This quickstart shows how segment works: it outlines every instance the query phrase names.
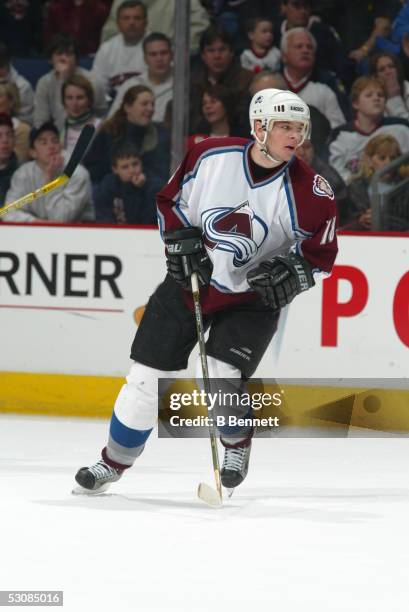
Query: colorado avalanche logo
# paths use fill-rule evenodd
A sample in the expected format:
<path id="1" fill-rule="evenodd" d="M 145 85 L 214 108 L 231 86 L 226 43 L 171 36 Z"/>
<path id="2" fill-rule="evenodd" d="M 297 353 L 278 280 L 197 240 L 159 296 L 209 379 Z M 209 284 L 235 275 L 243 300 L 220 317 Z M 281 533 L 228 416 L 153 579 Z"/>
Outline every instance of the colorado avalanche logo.
<path id="1" fill-rule="evenodd" d="M 204 241 L 207 247 L 212 250 L 219 249 L 233 253 L 233 266 L 240 267 L 245 265 L 257 252 L 267 235 L 267 227 L 263 220 L 255 214 L 246 201 L 235 208 L 229 207 L 219 207 L 207 210 L 202 215 L 202 221 L 205 238 Z"/>
<path id="2" fill-rule="evenodd" d="M 334 198 L 334 194 L 332 189 L 330 185 L 326 179 L 320 175 L 316 174 L 313 180 L 313 192 L 317 195 L 323 197 L 327 197 L 331 200 L 335 199 Z"/>

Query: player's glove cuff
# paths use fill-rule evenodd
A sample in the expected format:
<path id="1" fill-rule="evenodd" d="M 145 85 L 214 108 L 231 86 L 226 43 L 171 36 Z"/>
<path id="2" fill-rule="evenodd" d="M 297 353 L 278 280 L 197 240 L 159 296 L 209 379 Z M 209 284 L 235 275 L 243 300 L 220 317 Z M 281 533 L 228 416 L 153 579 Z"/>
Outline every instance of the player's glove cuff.
<path id="1" fill-rule="evenodd" d="M 167 266 L 168 272 L 183 288 L 188 290 L 191 288 L 190 279 L 192 273 L 196 271 L 200 285 L 204 286 L 209 284 L 212 274 L 213 266 L 204 245 L 200 228 L 190 227 L 184 227 L 179 229 L 169 231 L 164 233 L 164 240 L 166 247 Z"/>
<path id="2" fill-rule="evenodd" d="M 248 272 L 247 279 L 250 287 L 255 291 L 260 294 L 264 302 L 270 305 L 273 309 L 277 310 L 287 305 L 293 300 L 295 296 L 315 285 L 311 267 L 309 263 L 301 256 L 292 253 L 284 256 L 279 255 L 268 261 L 263 262 L 253 269 Z"/>

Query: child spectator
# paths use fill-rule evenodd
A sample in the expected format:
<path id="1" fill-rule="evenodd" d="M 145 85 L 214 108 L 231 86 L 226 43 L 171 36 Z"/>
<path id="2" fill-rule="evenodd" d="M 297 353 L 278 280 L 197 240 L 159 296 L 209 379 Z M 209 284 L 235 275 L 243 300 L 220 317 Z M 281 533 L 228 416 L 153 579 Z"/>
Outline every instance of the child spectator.
<path id="1" fill-rule="evenodd" d="M 34 103 L 34 125 L 38 126 L 50 120 L 60 126 L 64 124 L 65 114 L 62 101 L 62 87 L 65 81 L 75 74 L 80 74 L 90 80 L 94 89 L 95 111 L 98 116 L 105 115 L 107 104 L 101 84 L 93 78 L 90 71 L 78 66 L 78 48 L 76 40 L 64 34 L 57 34 L 52 40 L 48 49 L 48 53 L 53 69 L 39 79 L 36 87 Z"/>
<path id="2" fill-rule="evenodd" d="M 95 193 L 95 199 L 96 221 L 103 223 L 132 224 L 146 225 L 157 224 L 155 197 L 156 193 L 162 186 L 161 182 L 153 182 L 147 179 L 143 171 L 142 160 L 133 144 L 125 143 L 114 150 L 112 157 L 112 173 L 105 176 Z"/>
<path id="3" fill-rule="evenodd" d="M 404 79 L 403 67 L 398 57 L 389 52 L 379 52 L 370 57 L 370 73 L 378 77 L 384 86 L 386 94 L 386 99 L 385 116 L 400 117 L 405 119 L 409 119 L 409 82 Z"/>
<path id="4" fill-rule="evenodd" d="M 368 141 L 364 149 L 359 171 L 352 180 L 348 189 L 348 193 L 350 206 L 349 211 L 348 220 L 343 229 L 363 231 L 367 231 L 371 229 L 372 216 L 371 205 L 372 188 L 370 183 L 374 173 L 384 168 L 401 155 L 401 150 L 397 141 L 394 137 L 386 134 L 379 134 Z M 392 188 L 398 177 L 398 172 L 392 172 L 382 176 L 382 180 L 379 185 L 384 193 Z"/>
<path id="5" fill-rule="evenodd" d="M 34 223 L 39 222 L 55 221 L 60 222 L 89 221 L 94 219 L 94 214 L 91 197 L 91 186 L 88 173 L 83 167 L 79 166 L 65 187 L 57 189 L 27 205 L 22 209 L 12 210 L 3 217 L 5 221 Z M 67 160 L 63 156 L 57 127 L 51 123 L 46 123 L 38 128 L 33 128 L 30 135 L 30 153 L 33 160 L 22 165 L 12 176 L 11 185 L 6 197 L 7 204 L 12 202 L 27 194 L 32 192 L 53 180 L 61 173 Z"/>
<path id="6" fill-rule="evenodd" d="M 20 163 L 30 160 L 29 153 L 29 137 L 31 128 L 29 124 L 19 119 L 16 115 L 18 115 L 20 107 L 20 99 L 18 90 L 14 83 L 8 82 L 0 83 L 0 113 L 8 115 L 11 118 L 14 132 L 14 151 Z"/>
<path id="7" fill-rule="evenodd" d="M 235 107 L 235 97 L 233 92 L 222 85 L 209 85 L 205 88 L 202 97 L 202 122 L 198 124 L 198 133 L 191 135 L 188 140 L 187 146 L 190 148 L 195 144 L 208 137 L 245 136 L 237 126 Z M 247 138 L 250 135 L 246 134 Z"/>
<path id="8" fill-rule="evenodd" d="M 14 133 L 12 121 L 8 115 L 0 114 L 0 207 L 4 206 L 6 194 L 10 186 L 11 178 L 18 166 L 17 158 L 14 152 Z"/>
<path id="9" fill-rule="evenodd" d="M 250 44 L 250 48 L 245 49 L 242 53 L 240 59 L 242 67 L 255 73 L 267 69 L 275 72 L 279 70 L 280 66 L 280 61 L 281 55 L 279 50 L 273 44 L 273 25 L 271 21 L 262 17 L 256 17 L 248 21 L 246 30 Z"/>
<path id="10" fill-rule="evenodd" d="M 144 85 L 137 85 L 132 87 L 126 92 L 121 105 L 114 115 L 103 123 L 84 161 L 85 165 L 88 169 L 93 183 L 99 183 L 111 169 L 111 156 L 114 149 L 125 142 L 132 143 L 142 157 L 147 175 L 156 177 L 165 183 L 169 176 L 170 154 L 169 132 L 164 128 L 151 122 L 154 110 L 154 96 L 152 91 Z"/>
<path id="11" fill-rule="evenodd" d="M 384 118 L 386 98 L 384 85 L 374 76 L 364 76 L 358 78 L 354 83 L 351 90 L 351 101 L 356 114 L 355 119 L 341 126 L 333 131 L 329 147 L 329 162 L 348 183 L 353 174 L 357 172 L 364 147 L 370 138 L 379 134 L 388 134 L 395 137 L 398 142 L 403 153 L 409 152 L 409 122 L 400 118 Z"/>
<path id="12" fill-rule="evenodd" d="M 66 113 L 66 117 L 61 132 L 61 138 L 64 150 L 68 153 L 72 152 L 77 142 L 83 127 L 88 124 L 92 124 L 96 127 L 100 124 L 100 119 L 96 117 L 94 110 L 94 91 L 92 85 L 89 80 L 80 74 L 75 74 L 64 83 L 62 90 L 62 97 L 64 109 Z"/>

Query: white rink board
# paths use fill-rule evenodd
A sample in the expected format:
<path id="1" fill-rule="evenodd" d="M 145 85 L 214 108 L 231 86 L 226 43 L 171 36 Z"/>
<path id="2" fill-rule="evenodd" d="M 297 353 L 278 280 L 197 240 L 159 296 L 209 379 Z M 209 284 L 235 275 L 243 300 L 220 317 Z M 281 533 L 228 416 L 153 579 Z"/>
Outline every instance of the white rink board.
<path id="1" fill-rule="evenodd" d="M 121 376 L 127 372 L 129 365 L 129 348 L 136 329 L 133 315 L 136 308 L 144 304 L 165 273 L 163 247 L 157 230 L 140 229 L 83 227 L 53 227 L 0 225 L 0 245 L 0 371 L 35 372 L 111 376 Z M 282 316 L 279 331 L 269 348 L 256 374 L 265 377 L 385 377 L 396 378 L 409 376 L 409 347 L 406 342 L 409 326 L 408 283 L 401 285 L 396 298 L 396 290 L 402 278 L 409 275 L 409 239 L 404 237 L 372 236 L 339 236 L 339 255 L 335 265 L 353 267 L 353 283 L 341 279 L 338 284 L 338 302 L 349 302 L 353 293 L 362 297 L 363 285 L 368 284 L 368 299 L 364 308 L 353 316 L 337 318 L 337 346 L 323 346 L 322 329 L 322 284 L 297 298 Z M 51 296 L 36 270 L 32 271 L 31 290 L 28 286 L 27 257 L 35 258 L 48 278 L 52 279 L 52 261 L 56 263 Z M 107 281 L 100 282 L 100 296 L 95 295 L 95 272 L 96 258 L 104 258 L 101 269 L 102 274 L 114 274 L 116 264 L 122 268 L 110 285 Z M 399 314 L 400 338 L 394 322 L 394 301 Z M 327 300 L 326 312 L 333 312 L 335 305 Z M 67 258 L 71 258 L 71 274 L 67 276 Z M 5 272 L 18 265 L 15 273 L 6 277 Z M 84 295 L 65 295 L 69 292 Z M 114 286 L 121 295 L 115 295 Z"/>
<path id="2" fill-rule="evenodd" d="M 357 378 L 409 378 L 409 237 L 395 236 L 346 235 L 338 237 L 339 250 L 334 271 L 341 266 L 357 269 L 352 271 L 352 281 L 338 280 L 338 302 L 349 302 L 354 290 L 356 296 L 362 296 L 366 283 L 368 296 L 365 306 L 354 316 L 337 318 L 337 346 L 325 345 L 322 336 L 323 321 L 328 329 L 331 312 L 335 306 L 328 299 L 323 307 L 323 283 L 298 296 L 284 314 L 280 329 L 259 368 L 263 373 L 272 368 L 276 377 Z M 394 320 L 394 305 L 399 317 L 399 336 Z M 333 281 L 332 277 L 324 283 Z"/>
<path id="3" fill-rule="evenodd" d="M 1 252 L 13 252 L 19 257 L 20 268 L 13 278 L 22 295 L 13 295 L 4 277 L 0 276 L 0 315 L 1 319 L 0 346 L 8 348 L 0 352 L 0 370 L 25 372 L 121 376 L 128 371 L 130 346 L 136 330 L 133 314 L 135 309 L 144 304 L 166 272 L 163 244 L 158 231 L 150 230 L 85 227 L 62 227 L 0 226 Z M 57 295 L 50 296 L 37 274 L 33 274 L 32 295 L 26 295 L 27 269 L 26 262 L 27 252 L 34 252 L 50 275 L 52 253 L 58 254 Z M 96 256 L 114 256 L 121 262 L 122 272 L 115 281 L 122 297 L 116 297 L 107 283 L 101 285 L 101 297 L 94 297 L 94 264 Z M 71 277 L 71 291 L 88 292 L 87 296 L 64 296 L 65 275 L 64 268 L 66 255 L 85 255 L 89 259 L 73 261 L 72 270 L 79 273 L 85 273 L 85 277 Z M 104 271 L 109 274 L 115 268 L 107 262 Z M 6 261 L 0 257 L 0 272 L 6 268 Z M 5 308 L 4 305 L 16 305 L 21 308 Z M 49 310 L 56 307 L 62 310 Z"/>

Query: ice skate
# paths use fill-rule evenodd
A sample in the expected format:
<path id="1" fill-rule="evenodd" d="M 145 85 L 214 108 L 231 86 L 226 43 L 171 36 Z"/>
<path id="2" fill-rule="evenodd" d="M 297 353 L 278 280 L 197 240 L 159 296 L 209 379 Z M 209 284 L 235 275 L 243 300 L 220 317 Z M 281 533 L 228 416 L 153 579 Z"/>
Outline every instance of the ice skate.
<path id="1" fill-rule="evenodd" d="M 79 486 L 80 487 L 75 487 L 72 493 L 78 495 L 97 495 L 106 491 L 112 483 L 117 481 L 122 477 L 123 470 L 119 470 L 110 466 L 102 459 L 101 459 L 90 467 L 82 467 L 75 476 L 75 479 Z"/>
<path id="2" fill-rule="evenodd" d="M 235 444 L 230 444 L 221 438 L 221 442 L 225 448 L 224 458 L 221 471 L 221 480 L 224 487 L 228 489 L 228 495 L 231 496 L 235 487 L 241 484 L 247 475 L 248 471 L 251 448 L 251 435 L 247 439 L 241 440 Z"/>

